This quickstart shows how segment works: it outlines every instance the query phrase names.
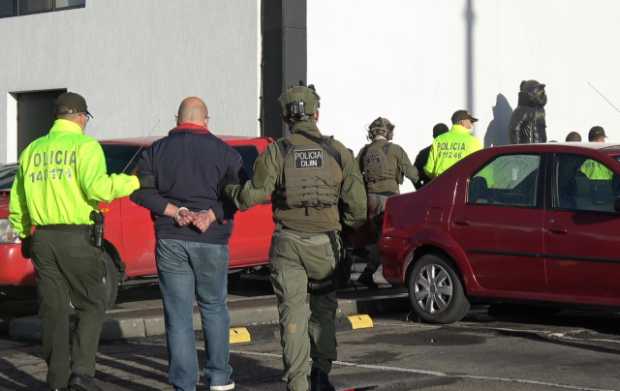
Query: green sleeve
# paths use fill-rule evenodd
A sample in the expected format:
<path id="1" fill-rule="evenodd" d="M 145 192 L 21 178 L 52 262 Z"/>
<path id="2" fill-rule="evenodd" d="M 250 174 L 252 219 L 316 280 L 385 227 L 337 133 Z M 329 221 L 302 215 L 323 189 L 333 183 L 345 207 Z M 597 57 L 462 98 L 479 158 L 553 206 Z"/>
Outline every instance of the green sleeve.
<path id="1" fill-rule="evenodd" d="M 363 162 L 362 160 L 366 150 L 367 146 L 364 146 L 360 151 L 355 159 L 355 163 L 358 168 L 358 169 L 361 173 L 363 170 Z"/>
<path id="2" fill-rule="evenodd" d="M 423 169 L 427 176 L 432 179 L 436 176 L 435 170 L 435 166 L 437 157 L 437 149 L 436 142 L 434 141 L 430 150 L 428 158 L 426 163 Z"/>
<path id="3" fill-rule="evenodd" d="M 342 202 L 341 205 L 341 223 L 352 228 L 357 228 L 364 224 L 367 218 L 367 197 L 364 182 L 356 160 L 353 159 L 352 156 L 343 154 L 343 180 L 340 197 Z"/>
<path id="4" fill-rule="evenodd" d="M 110 202 L 117 198 L 128 196 L 140 187 L 139 179 L 136 176 L 123 174 L 117 174 L 107 175 L 107 171 L 105 157 L 101 145 L 94 139 L 81 145 L 78 151 L 77 174 L 77 179 L 83 192 L 88 200 Z"/>
<path id="5" fill-rule="evenodd" d="M 402 147 L 399 146 L 398 163 L 400 173 L 401 172 L 414 184 L 419 181 L 419 173 L 417 168 L 411 164 L 410 160 L 407 154 Z"/>
<path id="6" fill-rule="evenodd" d="M 29 235 L 31 231 L 32 225 L 27 205 L 24 184 L 24 179 L 22 169 L 20 164 L 13 184 L 10 195 L 9 212 L 9 221 L 11 225 L 21 238 L 23 238 Z"/>
<path id="7" fill-rule="evenodd" d="M 225 191 L 228 197 L 232 199 L 240 210 L 245 210 L 256 204 L 269 201 L 271 195 L 275 189 L 276 184 L 281 168 L 279 147 L 274 143 L 269 146 L 266 151 L 257 158 L 254 164 L 254 174 L 251 180 L 246 181 L 244 185 L 230 185 L 226 187 Z"/>

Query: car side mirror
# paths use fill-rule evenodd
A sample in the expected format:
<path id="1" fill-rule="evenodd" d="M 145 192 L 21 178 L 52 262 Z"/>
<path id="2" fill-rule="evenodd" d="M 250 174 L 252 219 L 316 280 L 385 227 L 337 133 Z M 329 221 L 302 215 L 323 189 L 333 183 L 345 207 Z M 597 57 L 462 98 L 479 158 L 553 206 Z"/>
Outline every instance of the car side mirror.
<path id="1" fill-rule="evenodd" d="M 614 203 L 614 209 L 616 212 L 620 212 L 620 197 L 616 197 Z"/>

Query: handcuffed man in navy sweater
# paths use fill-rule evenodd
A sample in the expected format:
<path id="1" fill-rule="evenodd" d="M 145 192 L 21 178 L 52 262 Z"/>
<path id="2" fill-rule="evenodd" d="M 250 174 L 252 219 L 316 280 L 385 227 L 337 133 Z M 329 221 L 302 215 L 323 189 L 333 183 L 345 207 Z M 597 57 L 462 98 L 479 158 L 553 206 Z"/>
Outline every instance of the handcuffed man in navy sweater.
<path id="1" fill-rule="evenodd" d="M 208 109 L 200 98 L 190 97 L 183 100 L 179 108 L 177 126 L 164 138 L 159 140 L 144 152 L 138 164 L 138 171 L 143 175 L 154 175 L 157 189 L 147 189 L 133 193 L 131 200 L 151 210 L 154 219 L 157 239 L 156 259 L 164 307 L 169 363 L 169 381 L 177 391 L 195 391 L 197 382 L 198 365 L 192 319 L 194 297 L 199 305 L 206 345 L 206 382 L 212 391 L 233 390 L 235 386 L 231 378 L 232 370 L 229 364 L 229 330 L 230 320 L 227 305 L 228 241 L 232 231 L 234 207 L 223 199 L 222 190 L 225 184 L 238 183 L 242 162 L 241 156 L 232 148 L 208 131 Z"/>

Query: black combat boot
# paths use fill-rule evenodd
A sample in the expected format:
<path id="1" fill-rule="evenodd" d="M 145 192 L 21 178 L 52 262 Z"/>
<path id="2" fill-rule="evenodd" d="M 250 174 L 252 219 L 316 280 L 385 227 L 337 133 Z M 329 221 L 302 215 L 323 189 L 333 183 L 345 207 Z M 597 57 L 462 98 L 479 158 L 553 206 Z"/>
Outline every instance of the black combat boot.
<path id="1" fill-rule="evenodd" d="M 357 280 L 357 282 L 364 285 L 370 289 L 377 289 L 378 287 L 376 283 L 374 282 L 373 277 L 374 272 L 372 272 L 367 269 L 365 269 L 360 275 Z"/>
<path id="2" fill-rule="evenodd" d="M 73 391 L 103 391 L 95 382 L 94 378 L 89 376 L 81 375 L 77 374 L 73 374 L 70 379 L 69 384 L 69 389 Z"/>
<path id="3" fill-rule="evenodd" d="M 310 380 L 310 391 L 335 391 L 334 386 L 330 383 L 328 375 L 319 368 L 313 367 L 311 371 Z"/>

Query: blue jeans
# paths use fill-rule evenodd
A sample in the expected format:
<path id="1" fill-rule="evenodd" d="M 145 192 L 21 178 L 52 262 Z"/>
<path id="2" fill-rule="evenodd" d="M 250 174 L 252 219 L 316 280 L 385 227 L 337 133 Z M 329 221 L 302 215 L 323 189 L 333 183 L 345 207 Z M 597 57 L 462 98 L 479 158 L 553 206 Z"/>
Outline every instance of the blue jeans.
<path id="1" fill-rule="evenodd" d="M 198 366 L 195 337 L 193 326 L 193 304 L 196 297 L 202 320 L 202 325 L 205 342 L 206 360 L 206 382 L 209 386 L 229 384 L 231 380 L 232 369 L 229 364 L 229 332 L 230 320 L 226 302 L 228 265 L 229 259 L 228 246 L 172 239 L 158 239 L 157 244 L 157 264 L 164 307 L 167 344 L 169 359 L 169 381 L 174 386 L 176 391 L 195 391 L 198 377 Z"/>

